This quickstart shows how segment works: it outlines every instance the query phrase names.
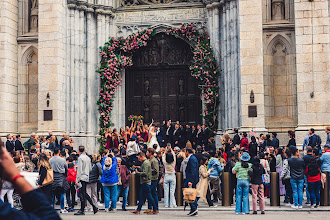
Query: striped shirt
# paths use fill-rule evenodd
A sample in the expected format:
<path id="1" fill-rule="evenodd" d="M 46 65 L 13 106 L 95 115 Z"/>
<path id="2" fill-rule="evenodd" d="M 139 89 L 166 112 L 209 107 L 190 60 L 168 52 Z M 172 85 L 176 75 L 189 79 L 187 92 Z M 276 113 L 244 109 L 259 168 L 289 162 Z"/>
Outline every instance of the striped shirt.
<path id="1" fill-rule="evenodd" d="M 237 179 L 249 179 L 248 171 L 251 170 L 252 165 L 251 163 L 247 164 L 250 166 L 247 168 L 243 168 L 241 164 L 241 162 L 236 162 L 235 166 L 233 166 L 235 167 L 232 169 L 237 171 Z"/>

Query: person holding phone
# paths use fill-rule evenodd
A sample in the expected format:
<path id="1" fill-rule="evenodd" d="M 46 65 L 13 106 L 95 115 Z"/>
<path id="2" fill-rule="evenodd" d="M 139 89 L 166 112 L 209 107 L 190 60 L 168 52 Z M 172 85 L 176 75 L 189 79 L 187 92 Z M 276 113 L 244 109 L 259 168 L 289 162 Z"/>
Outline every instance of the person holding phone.
<path id="1" fill-rule="evenodd" d="M 21 202 L 24 210 L 18 210 L 9 206 L 11 205 L 0 200 L 0 219 L 27 220 L 47 219 L 54 220 L 59 220 L 61 219 L 56 211 L 51 207 L 50 203 L 44 194 L 39 190 L 35 190 L 25 179 L 20 173 L 16 167 L 14 162 L 11 156 L 0 141 L 0 159 L 1 175 L 0 177 L 4 180 L 9 181 L 14 187 L 17 192 L 21 197 Z"/>

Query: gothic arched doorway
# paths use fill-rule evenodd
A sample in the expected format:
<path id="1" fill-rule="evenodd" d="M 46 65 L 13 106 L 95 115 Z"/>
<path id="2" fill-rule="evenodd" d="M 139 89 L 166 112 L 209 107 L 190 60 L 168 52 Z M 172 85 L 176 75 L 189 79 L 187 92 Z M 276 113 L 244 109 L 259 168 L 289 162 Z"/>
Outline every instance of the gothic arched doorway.
<path id="1" fill-rule="evenodd" d="M 164 120 L 180 121 L 182 123 L 202 123 L 201 111 L 202 107 L 202 103 L 200 97 L 200 90 L 197 85 L 197 80 L 191 76 L 188 65 L 191 63 L 193 55 L 189 44 L 182 40 L 162 33 L 154 36 L 152 40 L 148 42 L 147 46 L 140 49 L 133 55 L 133 66 L 127 69 L 125 74 L 126 102 L 126 123 L 129 115 L 143 115 L 145 121 L 150 122 L 153 118 L 156 123 L 160 123 Z"/>

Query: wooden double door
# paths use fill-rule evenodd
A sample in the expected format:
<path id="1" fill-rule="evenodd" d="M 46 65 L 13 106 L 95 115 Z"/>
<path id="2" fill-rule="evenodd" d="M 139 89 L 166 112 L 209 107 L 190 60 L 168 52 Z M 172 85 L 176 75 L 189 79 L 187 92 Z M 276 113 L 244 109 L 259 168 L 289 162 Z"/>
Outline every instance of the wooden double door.
<path id="1" fill-rule="evenodd" d="M 201 112 L 202 104 L 200 96 L 200 90 L 197 85 L 196 79 L 191 76 L 187 65 L 176 65 L 176 66 L 141 68 L 131 68 L 127 69 L 125 74 L 126 78 L 126 120 L 129 115 L 143 115 L 145 123 L 150 123 L 153 118 L 156 123 L 161 123 L 165 120 L 180 121 L 180 123 L 186 123 L 193 124 L 202 122 Z"/>

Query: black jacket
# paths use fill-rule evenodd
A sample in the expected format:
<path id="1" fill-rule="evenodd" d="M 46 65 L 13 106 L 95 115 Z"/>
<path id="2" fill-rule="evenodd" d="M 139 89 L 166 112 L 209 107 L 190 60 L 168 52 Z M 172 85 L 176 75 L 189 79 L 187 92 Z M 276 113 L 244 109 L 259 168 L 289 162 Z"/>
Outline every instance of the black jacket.
<path id="1" fill-rule="evenodd" d="M 21 220 L 59 220 L 61 219 L 56 211 L 52 207 L 45 195 L 40 189 L 37 189 L 26 193 L 21 196 L 21 202 L 23 207 L 23 211 L 12 208 L 9 203 L 5 203 L 0 199 L 0 219 Z"/>
<path id="2" fill-rule="evenodd" d="M 24 149 L 20 140 L 16 140 L 15 143 L 15 150 L 24 150 Z"/>
<path id="3" fill-rule="evenodd" d="M 92 169 L 89 174 L 89 183 L 93 183 L 97 182 L 99 178 L 102 174 L 102 167 L 100 163 L 101 162 L 96 162 L 98 163 L 93 163 L 92 165 Z"/>
<path id="4" fill-rule="evenodd" d="M 265 174 L 265 170 L 261 164 L 259 162 L 258 164 L 254 164 L 253 163 L 252 168 L 249 172 L 249 176 L 251 177 L 251 184 L 256 184 L 258 185 L 263 184 L 262 175 L 263 174 Z"/>
<path id="5" fill-rule="evenodd" d="M 240 138 L 238 134 L 235 134 L 233 140 L 233 144 L 236 145 L 240 145 Z"/>
<path id="6" fill-rule="evenodd" d="M 12 142 L 13 141 L 7 140 L 6 143 L 6 148 L 8 152 L 12 152 L 14 150 L 14 146 Z"/>

